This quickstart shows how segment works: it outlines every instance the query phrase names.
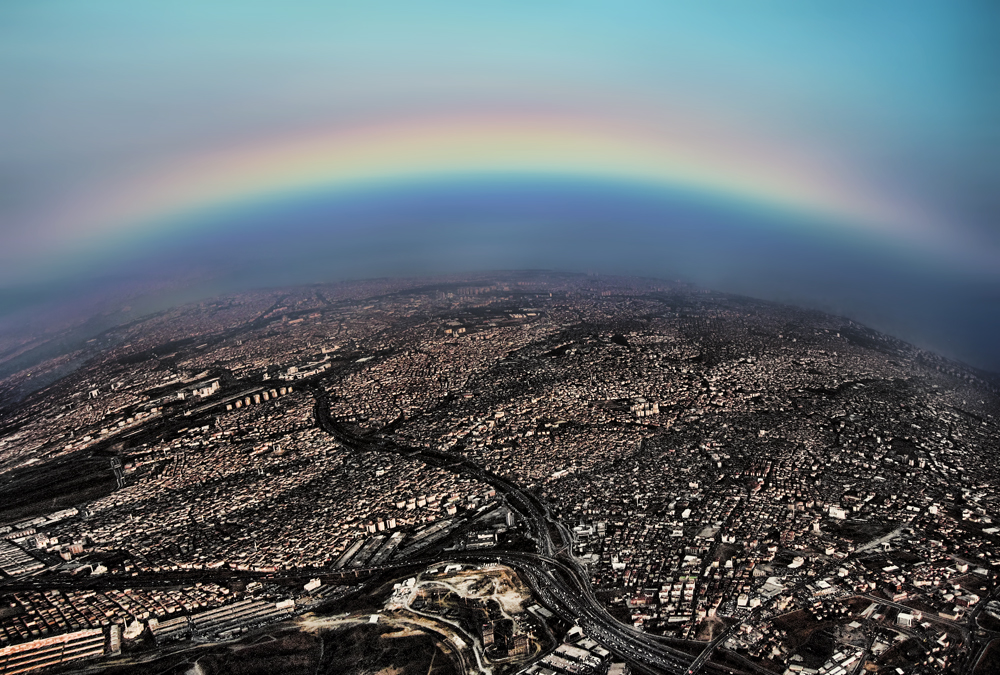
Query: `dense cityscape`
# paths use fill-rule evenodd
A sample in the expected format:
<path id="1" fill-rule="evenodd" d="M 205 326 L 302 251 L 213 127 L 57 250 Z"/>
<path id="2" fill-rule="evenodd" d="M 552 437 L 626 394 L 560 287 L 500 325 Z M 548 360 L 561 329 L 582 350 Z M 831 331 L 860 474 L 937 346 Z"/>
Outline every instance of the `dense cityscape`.
<path id="1" fill-rule="evenodd" d="M 245 673 L 272 670 L 279 651 L 266 652 L 261 636 L 300 659 L 281 672 L 415 672 L 555 675 L 569 673 L 949 673 L 979 675 L 1000 670 L 1000 380 L 839 317 L 659 280 L 528 272 L 343 283 L 244 293 L 180 307 L 109 330 L 68 352 L 0 380 L 0 674 L 35 671 L 132 673 L 156 663 L 159 672 L 229 672 L 226 659 L 243 653 Z M 423 656 L 360 666 L 367 656 L 336 651 L 362 634 L 380 644 L 398 640 Z M 0 358 L 14 358 L 33 345 L 4 344 Z M 235 643 L 248 649 L 218 656 Z"/>

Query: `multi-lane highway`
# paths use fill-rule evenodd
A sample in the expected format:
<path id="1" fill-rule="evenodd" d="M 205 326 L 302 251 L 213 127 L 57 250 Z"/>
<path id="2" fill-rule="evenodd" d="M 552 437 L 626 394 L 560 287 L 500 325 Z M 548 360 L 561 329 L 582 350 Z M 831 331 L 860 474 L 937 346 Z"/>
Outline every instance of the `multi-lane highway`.
<path id="1" fill-rule="evenodd" d="M 639 631 L 614 619 L 597 600 L 590 585 L 589 576 L 572 556 L 570 535 L 564 526 L 553 518 L 547 507 L 533 495 L 508 480 L 488 471 L 466 458 L 433 450 L 406 447 L 383 435 L 362 436 L 331 418 L 328 394 L 319 387 L 311 389 L 315 398 L 315 417 L 320 427 L 348 449 L 391 453 L 412 457 L 434 466 L 475 478 L 491 485 L 524 520 L 537 544 L 539 551 L 535 554 L 507 552 L 450 554 L 449 559 L 477 562 L 499 562 L 519 570 L 543 603 L 566 620 L 580 625 L 586 633 L 618 656 L 650 672 L 679 674 L 693 672 L 704 664 L 711 652 L 707 651 L 697 658 L 670 645 L 662 638 Z"/>
<path id="2" fill-rule="evenodd" d="M 547 506 L 532 494 L 507 479 L 488 471 L 467 458 L 435 450 L 406 447 L 384 434 L 361 435 L 330 417 L 329 395 L 318 383 L 333 373 L 327 372 L 323 376 L 303 379 L 299 384 L 308 388 L 315 398 L 314 414 L 319 427 L 348 449 L 390 453 L 412 457 L 433 466 L 474 478 L 491 485 L 522 518 L 537 546 L 537 553 L 504 552 L 449 554 L 449 559 L 477 562 L 498 562 L 519 570 L 543 603 L 564 620 L 581 625 L 586 633 L 619 657 L 646 672 L 678 674 L 687 673 L 702 666 L 711 651 L 704 652 L 698 658 L 671 645 L 667 639 L 641 632 L 613 618 L 598 601 L 591 588 L 589 575 L 572 555 L 572 540 L 568 529 L 553 516 Z M 160 434 L 179 425 L 191 425 L 206 414 L 206 409 L 186 417 L 182 412 L 151 420 L 134 433 L 144 435 Z M 207 574 L 203 572 L 180 573 L 133 581 L 153 586 L 177 584 L 191 577 Z M 62 583 L 54 580 L 21 579 L 5 582 L 6 589 L 33 590 Z M 393 565 L 383 565 L 382 570 L 433 560 L 405 560 Z M 89 580 L 96 587 L 104 586 L 103 579 Z M 66 585 L 79 586 L 79 580 L 73 580 Z M 705 646 L 692 642 L 694 648 Z"/>
<path id="3" fill-rule="evenodd" d="M 561 560 L 526 554 L 502 554 L 495 557 L 503 563 L 520 571 L 541 601 L 564 617 L 577 623 L 590 636 L 620 657 L 658 672 L 685 673 L 689 671 L 692 660 L 691 655 L 665 644 L 657 637 L 634 630 L 611 617 L 589 592 L 584 592 L 576 573 Z"/>

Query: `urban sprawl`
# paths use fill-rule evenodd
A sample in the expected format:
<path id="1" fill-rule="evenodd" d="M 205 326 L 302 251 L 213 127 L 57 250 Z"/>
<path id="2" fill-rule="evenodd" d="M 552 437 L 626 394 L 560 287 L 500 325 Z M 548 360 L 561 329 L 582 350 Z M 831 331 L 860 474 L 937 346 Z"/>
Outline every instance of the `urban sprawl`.
<path id="1" fill-rule="evenodd" d="M 554 674 L 567 673 L 957 673 L 979 675 L 1000 669 L 1000 444 L 998 380 L 839 317 L 656 280 L 541 273 L 500 273 L 433 279 L 392 279 L 255 292 L 179 307 L 109 331 L 66 354 L 0 380 L 0 555 L 0 673 L 27 672 L 73 662 L 127 665 L 198 639 L 209 645 L 324 618 L 328 631 L 408 629 L 432 635 L 459 672 Z M 29 394 L 32 377 L 54 382 Z"/>

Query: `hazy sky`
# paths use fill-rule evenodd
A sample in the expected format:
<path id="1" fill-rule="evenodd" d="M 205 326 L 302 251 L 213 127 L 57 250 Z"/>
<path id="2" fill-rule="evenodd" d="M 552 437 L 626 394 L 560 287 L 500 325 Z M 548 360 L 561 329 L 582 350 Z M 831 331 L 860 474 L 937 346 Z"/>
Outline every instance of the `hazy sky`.
<path id="1" fill-rule="evenodd" d="M 1000 370 L 1000 121 L 997 3 L 952 1 L 592 2 L 192 2 L 6 0 L 0 14 L 0 314 L 48 300 L 88 281 L 141 285 L 143 280 L 206 274 L 263 283 L 498 267 L 532 266 L 683 277 L 719 288 L 826 307 L 988 368 Z"/>

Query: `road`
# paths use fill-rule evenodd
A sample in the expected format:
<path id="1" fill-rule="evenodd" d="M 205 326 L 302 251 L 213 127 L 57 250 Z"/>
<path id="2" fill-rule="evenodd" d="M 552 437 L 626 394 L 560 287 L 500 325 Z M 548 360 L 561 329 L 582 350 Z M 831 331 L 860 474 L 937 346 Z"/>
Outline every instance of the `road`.
<path id="1" fill-rule="evenodd" d="M 589 575 L 572 555 L 572 539 L 569 530 L 553 516 L 547 505 L 532 494 L 509 480 L 486 470 L 465 457 L 429 449 L 405 447 L 382 432 L 362 436 L 330 417 L 329 396 L 319 383 L 335 372 L 328 371 L 322 375 L 297 381 L 296 386 L 308 389 L 315 398 L 314 415 L 319 427 L 349 450 L 391 453 L 417 459 L 427 464 L 487 483 L 503 496 L 508 506 L 520 515 L 537 547 L 537 553 L 500 552 L 448 554 L 446 559 L 473 562 L 500 562 L 521 572 L 541 601 L 562 619 L 578 625 L 615 655 L 647 672 L 681 675 L 702 668 L 718 643 L 712 642 L 697 658 L 669 644 L 671 640 L 642 632 L 613 618 L 594 595 Z M 197 423 L 217 405 L 216 401 L 210 406 L 201 406 L 194 411 L 181 407 L 162 417 L 151 418 L 128 434 L 139 437 L 158 435 Z M 74 588 L 86 587 L 101 588 L 121 581 L 95 577 L 82 582 L 78 579 L 63 581 L 28 579 L 7 579 L 2 584 L 6 592 L 66 586 Z M 199 570 L 133 578 L 129 582 L 136 587 L 167 587 L 215 575 L 231 577 L 233 570 L 206 571 Z M 384 570 L 437 560 L 408 560 L 378 568 Z M 99 440 L 90 450 L 103 449 L 122 439 L 118 437 Z M 239 573 L 240 577 L 273 576 L 265 574 Z M 691 646 L 704 647 L 703 643 L 690 642 Z"/>
<path id="2" fill-rule="evenodd" d="M 693 674 L 699 672 L 711 657 L 717 647 L 725 642 L 734 633 L 740 628 L 741 624 L 736 623 L 714 639 L 706 646 L 695 660 L 691 664 L 687 672 Z"/>
<path id="3" fill-rule="evenodd" d="M 563 619 L 580 625 L 587 634 L 619 657 L 653 672 L 679 675 L 690 672 L 694 662 L 701 668 L 711 651 L 696 658 L 668 644 L 663 638 L 641 632 L 614 619 L 597 600 L 590 585 L 589 576 L 573 556 L 569 532 L 551 514 L 547 506 L 530 493 L 510 481 L 484 469 L 469 459 L 434 450 L 404 446 L 382 434 L 359 435 L 330 416 L 329 395 L 319 386 L 310 387 L 315 399 L 314 416 L 320 428 L 350 450 L 384 452 L 414 458 L 434 466 L 488 483 L 505 498 L 510 508 L 519 514 L 529 528 L 538 548 L 536 554 L 505 552 L 449 554 L 449 559 L 473 562 L 498 562 L 519 570 L 543 603 Z"/>
<path id="4" fill-rule="evenodd" d="M 978 620 L 988 603 L 993 600 L 1000 600 L 1000 585 L 996 585 L 988 596 L 981 599 L 974 610 L 969 614 L 968 623 L 971 639 L 969 656 L 960 670 L 961 675 L 971 675 L 975 670 L 990 644 L 1000 638 L 1000 632 L 987 630 L 979 626 Z"/>
<path id="5" fill-rule="evenodd" d="M 970 631 L 968 627 L 963 624 L 940 616 L 925 612 L 921 612 L 923 620 L 929 621 L 941 624 L 960 632 L 963 640 L 967 642 L 970 636 Z M 912 607 L 883 598 L 877 596 L 865 594 L 860 594 L 855 597 L 860 597 L 875 603 L 891 607 L 903 612 L 911 613 L 919 611 Z"/>

